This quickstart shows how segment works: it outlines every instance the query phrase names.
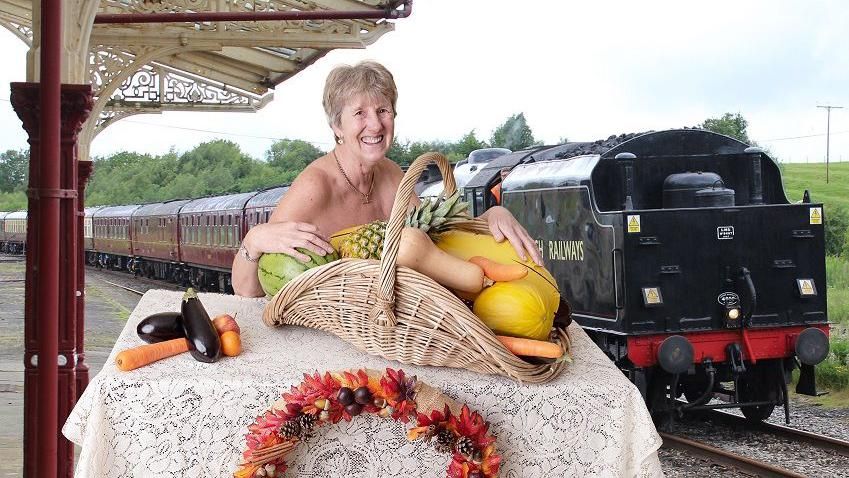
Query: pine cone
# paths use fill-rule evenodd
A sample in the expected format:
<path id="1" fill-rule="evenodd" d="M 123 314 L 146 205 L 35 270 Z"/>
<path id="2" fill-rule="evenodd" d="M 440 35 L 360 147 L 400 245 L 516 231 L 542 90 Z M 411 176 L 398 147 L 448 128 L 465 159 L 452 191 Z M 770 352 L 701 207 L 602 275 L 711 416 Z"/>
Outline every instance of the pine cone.
<path id="1" fill-rule="evenodd" d="M 292 438 L 299 437 L 301 433 L 301 426 L 295 418 L 286 422 L 281 426 L 279 434 L 285 438 Z"/>
<path id="2" fill-rule="evenodd" d="M 469 437 L 463 436 L 456 441 L 455 446 L 455 450 L 460 454 L 466 457 L 471 457 L 475 450 L 474 443 Z"/>
<path id="3" fill-rule="evenodd" d="M 435 447 L 437 451 L 442 452 L 450 452 L 454 447 L 455 439 L 454 434 L 450 431 L 446 429 L 441 429 L 436 436 L 436 443 Z"/>
<path id="4" fill-rule="evenodd" d="M 310 430 L 314 425 L 316 421 L 316 416 L 312 414 L 303 413 L 298 416 L 298 423 L 300 426 L 301 431 L 305 432 Z"/>

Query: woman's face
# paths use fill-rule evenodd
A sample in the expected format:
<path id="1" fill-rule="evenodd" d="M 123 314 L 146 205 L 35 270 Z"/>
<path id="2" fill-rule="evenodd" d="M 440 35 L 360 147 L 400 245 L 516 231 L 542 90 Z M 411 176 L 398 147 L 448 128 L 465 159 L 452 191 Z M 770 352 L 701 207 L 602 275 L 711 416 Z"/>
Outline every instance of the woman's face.
<path id="1" fill-rule="evenodd" d="M 384 98 L 375 95 L 357 94 L 348 101 L 343 108 L 338 126 L 333 126 L 334 133 L 343 140 L 341 148 L 362 161 L 376 162 L 384 158 L 392 144 L 394 133 L 394 114 L 391 103 Z"/>

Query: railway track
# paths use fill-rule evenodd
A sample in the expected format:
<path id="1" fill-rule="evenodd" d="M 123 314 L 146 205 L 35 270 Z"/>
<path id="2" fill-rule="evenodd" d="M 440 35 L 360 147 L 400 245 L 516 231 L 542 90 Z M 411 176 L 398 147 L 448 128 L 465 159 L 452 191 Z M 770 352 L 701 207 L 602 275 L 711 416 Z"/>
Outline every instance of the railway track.
<path id="1" fill-rule="evenodd" d="M 803 442 L 824 450 L 832 450 L 845 456 L 849 457 L 849 441 L 839 439 L 782 425 L 766 422 L 753 423 L 738 415 L 719 411 L 712 411 L 710 414 L 711 419 L 736 427 L 745 427 L 769 433 L 773 435 L 793 440 L 799 442 Z"/>
<path id="2" fill-rule="evenodd" d="M 665 447 L 678 449 L 693 454 L 701 456 L 721 465 L 731 466 L 741 471 L 764 477 L 803 477 L 810 476 L 790 469 L 717 447 L 703 441 L 672 432 L 661 432 Z M 701 413 L 700 416 L 709 418 L 711 424 L 721 424 L 732 428 L 752 430 L 790 441 L 794 443 L 803 443 L 822 451 L 838 454 L 849 458 L 849 441 L 839 439 L 786 426 L 766 422 L 754 423 L 747 421 L 744 417 L 721 411 L 715 410 Z"/>
<path id="3" fill-rule="evenodd" d="M 100 278 L 98 278 L 98 280 L 111 286 L 125 290 L 140 296 L 144 295 L 144 292 L 113 282 Z"/>
<path id="4" fill-rule="evenodd" d="M 87 267 L 86 274 L 87 279 L 94 279 L 108 285 L 122 289 L 137 295 L 143 295 L 147 290 L 156 289 L 183 290 L 182 288 L 173 284 L 141 277 L 134 277 L 127 273 L 120 271 L 112 271 Z M 127 285 L 128 281 L 133 284 Z"/>
<path id="5" fill-rule="evenodd" d="M 663 442 L 663 446 L 677 449 L 704 457 L 716 463 L 732 467 L 742 471 L 755 474 L 755 476 L 773 478 L 807 478 L 807 476 L 784 468 L 737 454 L 708 444 L 701 441 L 694 440 L 674 434 L 665 432 L 660 432 Z"/>

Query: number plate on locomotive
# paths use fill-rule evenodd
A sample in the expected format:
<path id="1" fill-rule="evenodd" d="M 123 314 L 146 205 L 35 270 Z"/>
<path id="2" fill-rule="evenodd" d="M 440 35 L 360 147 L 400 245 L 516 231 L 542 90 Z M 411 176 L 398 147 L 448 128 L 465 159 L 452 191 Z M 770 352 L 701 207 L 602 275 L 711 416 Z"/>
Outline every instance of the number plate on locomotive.
<path id="1" fill-rule="evenodd" d="M 717 239 L 722 240 L 733 239 L 734 235 L 734 226 L 718 226 L 717 229 Z"/>
<path id="2" fill-rule="evenodd" d="M 722 292 L 717 298 L 718 304 L 728 307 L 739 305 L 740 301 L 738 294 L 731 292 Z"/>

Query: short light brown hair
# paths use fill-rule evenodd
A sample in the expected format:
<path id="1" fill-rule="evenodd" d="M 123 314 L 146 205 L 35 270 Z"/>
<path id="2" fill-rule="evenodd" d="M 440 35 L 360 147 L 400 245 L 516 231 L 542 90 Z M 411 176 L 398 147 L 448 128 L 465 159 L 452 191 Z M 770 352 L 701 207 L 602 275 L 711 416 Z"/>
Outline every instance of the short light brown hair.
<path id="1" fill-rule="evenodd" d="M 329 125 L 339 127 L 342 111 L 347 101 L 357 94 L 364 94 L 381 97 L 389 101 L 392 105 L 393 115 L 396 115 L 397 89 L 392 74 L 382 65 L 374 61 L 363 61 L 353 66 L 347 65 L 341 65 L 334 68 L 329 74 L 326 81 L 323 96 L 323 105 Z"/>

